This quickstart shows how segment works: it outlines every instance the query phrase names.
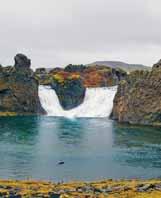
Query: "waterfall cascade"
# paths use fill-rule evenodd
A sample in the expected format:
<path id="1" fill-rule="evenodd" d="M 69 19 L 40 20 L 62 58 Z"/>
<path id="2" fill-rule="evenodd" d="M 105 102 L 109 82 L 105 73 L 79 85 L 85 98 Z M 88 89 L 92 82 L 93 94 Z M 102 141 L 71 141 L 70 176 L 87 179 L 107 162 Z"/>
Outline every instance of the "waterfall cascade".
<path id="1" fill-rule="evenodd" d="M 117 86 L 106 88 L 88 88 L 86 91 L 86 95 L 83 103 L 79 106 L 71 110 L 63 110 L 63 109 L 60 104 L 57 96 L 54 90 L 52 89 L 48 86 L 39 86 L 39 96 L 42 107 L 44 108 L 49 116 L 54 116 L 71 117 L 109 117 L 110 114 L 112 109 L 113 104 L 113 100 L 117 90 Z"/>

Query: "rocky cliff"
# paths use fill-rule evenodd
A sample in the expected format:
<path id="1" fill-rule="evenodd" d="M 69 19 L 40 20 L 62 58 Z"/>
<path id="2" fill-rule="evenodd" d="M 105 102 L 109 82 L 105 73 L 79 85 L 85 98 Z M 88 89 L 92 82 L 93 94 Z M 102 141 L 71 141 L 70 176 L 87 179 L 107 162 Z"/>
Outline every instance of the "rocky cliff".
<path id="1" fill-rule="evenodd" d="M 67 72 L 63 72 L 60 72 L 52 76 L 51 86 L 55 91 L 59 99 L 59 101 L 64 110 L 68 110 L 76 107 L 83 103 L 85 95 L 86 88 L 84 86 L 82 80 L 78 74 L 72 74 L 72 75 Z"/>
<path id="2" fill-rule="evenodd" d="M 15 57 L 15 65 L 13 66 L 4 67 L 0 66 L 0 115 L 18 115 L 35 114 L 44 113 L 44 112 L 40 104 L 39 98 L 38 95 L 38 81 L 34 78 L 33 73 L 34 72 L 30 69 L 31 61 L 25 55 L 21 54 L 17 54 Z"/>
<path id="3" fill-rule="evenodd" d="M 136 71 L 131 73 L 126 79 L 126 80 L 121 81 L 118 87 L 118 90 L 114 100 L 114 105 L 112 113 L 112 118 L 119 121 L 120 122 L 125 122 L 133 124 L 153 125 L 157 125 L 161 126 L 161 61 L 158 62 L 158 63 L 154 65 L 152 70 L 151 72 L 145 71 Z"/>

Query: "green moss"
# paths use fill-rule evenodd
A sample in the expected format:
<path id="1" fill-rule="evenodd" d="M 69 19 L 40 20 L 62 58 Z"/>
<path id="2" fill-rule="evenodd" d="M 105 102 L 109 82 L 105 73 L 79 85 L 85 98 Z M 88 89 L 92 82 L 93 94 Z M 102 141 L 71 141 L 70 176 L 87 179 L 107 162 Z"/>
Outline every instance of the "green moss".
<path id="1" fill-rule="evenodd" d="M 63 83 L 65 79 L 64 78 L 61 74 L 55 74 L 54 76 L 53 74 L 53 79 L 60 83 Z"/>

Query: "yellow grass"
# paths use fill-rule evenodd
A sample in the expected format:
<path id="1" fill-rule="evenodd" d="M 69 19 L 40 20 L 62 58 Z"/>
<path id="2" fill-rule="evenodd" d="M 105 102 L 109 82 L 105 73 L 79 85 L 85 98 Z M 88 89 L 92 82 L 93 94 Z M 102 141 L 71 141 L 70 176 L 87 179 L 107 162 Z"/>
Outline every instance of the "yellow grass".
<path id="1" fill-rule="evenodd" d="M 58 184 L 49 182 L 41 181 L 36 181 L 28 180 L 24 181 L 10 180 L 0 180 L 0 197 L 10 197 L 10 194 L 12 190 L 15 194 L 25 198 L 30 197 L 50 197 L 52 196 L 54 192 L 58 194 L 62 194 L 59 196 L 62 198 L 104 198 L 155 198 L 161 198 L 161 191 L 159 191 L 152 189 L 151 191 L 145 192 L 137 192 L 137 185 L 142 184 L 156 184 L 161 183 L 161 180 L 144 180 L 146 181 L 138 180 L 120 180 L 116 181 L 112 180 L 108 180 L 96 182 L 89 182 L 91 183 L 83 182 L 78 182 L 62 183 Z M 80 192 L 75 189 L 79 188 L 84 187 L 86 186 L 90 186 L 95 189 L 104 189 L 108 187 L 115 189 L 111 192 L 107 193 L 101 192 L 102 193 L 94 192 Z M 126 187 L 126 191 L 125 189 L 124 187 Z"/>

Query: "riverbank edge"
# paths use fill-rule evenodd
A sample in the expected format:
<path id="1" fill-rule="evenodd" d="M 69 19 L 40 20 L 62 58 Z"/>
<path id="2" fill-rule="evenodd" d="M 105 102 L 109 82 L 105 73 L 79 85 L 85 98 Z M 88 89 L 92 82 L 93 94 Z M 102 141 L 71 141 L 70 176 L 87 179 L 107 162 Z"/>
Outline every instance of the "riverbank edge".
<path id="1" fill-rule="evenodd" d="M 88 182 L 79 181 L 75 181 L 66 183 L 61 182 L 57 183 L 47 181 L 31 180 L 0 180 L 0 197 L 24 198 L 31 197 L 47 197 L 58 198 L 56 197 L 64 198 L 68 197 L 79 198 L 93 198 L 97 197 L 100 198 L 107 197 L 112 198 L 116 197 L 125 198 L 144 198 L 142 197 L 151 198 L 151 197 L 160 198 L 161 196 L 161 179 L 139 180 L 135 179 L 129 180 L 116 180 L 108 179 L 108 180 Z"/>

